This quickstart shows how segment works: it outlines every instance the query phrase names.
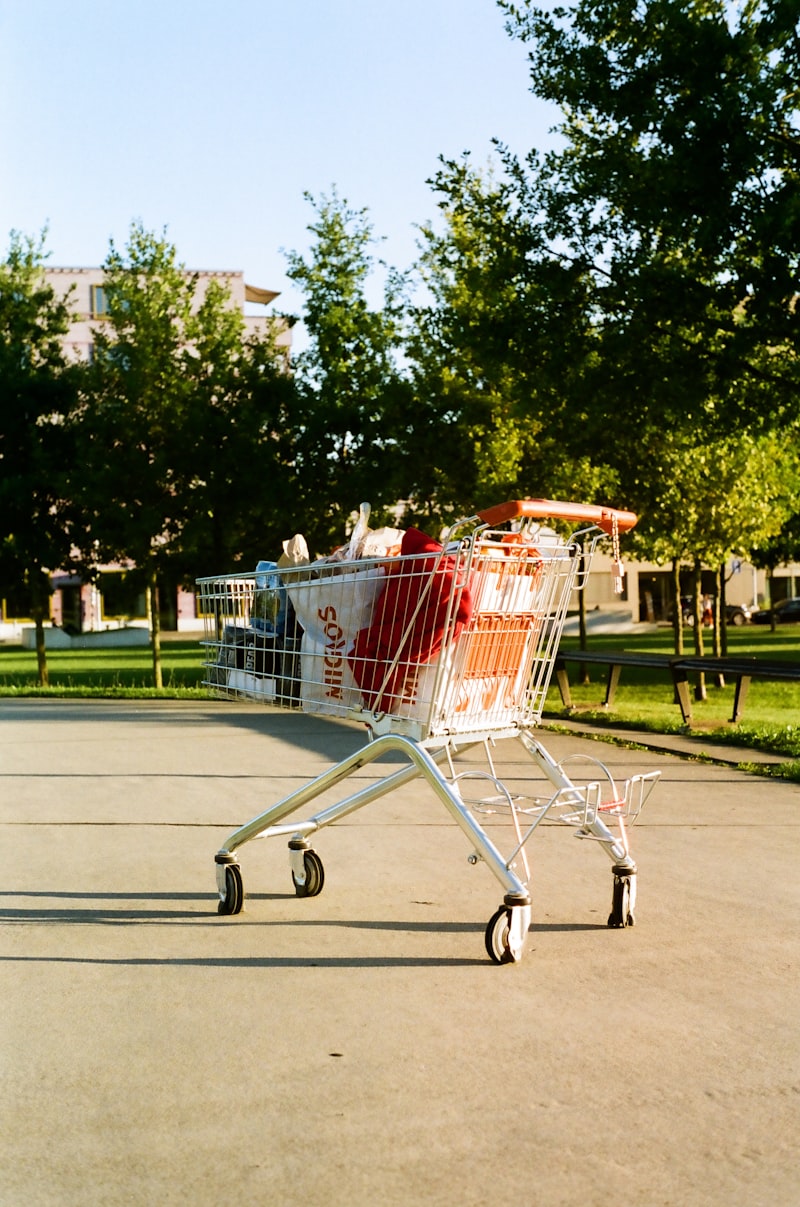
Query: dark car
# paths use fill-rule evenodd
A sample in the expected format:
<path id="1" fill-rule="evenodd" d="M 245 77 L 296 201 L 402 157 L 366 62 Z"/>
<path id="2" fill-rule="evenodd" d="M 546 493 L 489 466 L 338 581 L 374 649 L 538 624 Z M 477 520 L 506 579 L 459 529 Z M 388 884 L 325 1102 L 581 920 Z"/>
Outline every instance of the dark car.
<path id="1" fill-rule="evenodd" d="M 754 614 L 746 604 L 726 605 L 726 623 L 738 626 L 748 623 L 753 618 Z M 683 623 L 691 627 L 694 625 L 694 604 L 692 596 L 681 596 L 681 608 Z M 671 619 L 671 613 L 668 618 Z"/>
<path id="2" fill-rule="evenodd" d="M 749 622 L 754 619 L 755 612 L 745 604 L 739 605 L 726 605 L 726 619 L 728 624 L 732 624 L 738 626 Z"/>
<path id="3" fill-rule="evenodd" d="M 762 609 L 752 615 L 753 622 L 760 624 L 771 624 L 774 616 L 775 623 L 800 623 L 800 596 L 781 600 L 772 608 Z"/>

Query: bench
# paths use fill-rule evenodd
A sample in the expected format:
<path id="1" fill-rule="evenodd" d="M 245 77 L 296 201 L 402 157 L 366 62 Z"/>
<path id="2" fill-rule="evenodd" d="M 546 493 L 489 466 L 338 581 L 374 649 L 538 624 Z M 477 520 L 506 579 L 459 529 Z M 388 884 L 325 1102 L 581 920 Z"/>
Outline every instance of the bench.
<path id="1" fill-rule="evenodd" d="M 673 678 L 684 721 L 688 723 L 691 719 L 691 706 L 687 675 L 691 672 L 702 672 L 723 675 L 735 679 L 734 705 L 731 723 L 737 723 L 741 718 L 751 679 L 790 682 L 800 682 L 800 662 L 786 662 L 739 656 L 703 657 L 693 655 L 673 659 Z"/>
<path id="2" fill-rule="evenodd" d="M 567 652 L 560 650 L 556 658 L 554 669 L 562 701 L 566 708 L 573 708 L 566 664 L 599 665 L 609 668 L 603 707 L 611 708 L 623 667 L 662 670 L 670 674 L 684 723 L 689 724 L 692 718 L 691 694 L 689 688 L 689 673 L 701 673 L 723 675 L 735 680 L 735 687 L 732 723 L 737 723 L 741 718 L 750 683 L 753 678 L 800 683 L 800 662 L 785 662 L 747 657 L 728 656 L 666 655 L 608 651 L 579 650 Z"/>

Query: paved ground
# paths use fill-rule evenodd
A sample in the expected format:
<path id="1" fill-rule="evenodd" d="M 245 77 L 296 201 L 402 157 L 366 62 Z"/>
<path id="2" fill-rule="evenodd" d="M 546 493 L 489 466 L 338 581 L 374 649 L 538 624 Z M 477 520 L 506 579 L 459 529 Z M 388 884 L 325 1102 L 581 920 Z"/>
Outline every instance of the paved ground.
<path id="1" fill-rule="evenodd" d="M 465 839 L 425 789 L 407 787 L 318 836 L 327 878 L 322 895 L 301 901 L 293 895 L 283 841 L 253 843 L 241 850 L 248 910 L 238 918 L 217 917 L 212 856 L 231 829 L 359 744 L 359 732 L 340 723 L 230 704 L 5 700 L 0 703 L 1 824 L 4 846 L 0 939 L 4 1005 L 0 1031 L 0 1201 L 3 1207 L 124 1204 L 411 1205 L 695 1205 L 795 1207 L 800 1201 L 799 788 L 719 766 L 590 742 L 574 734 L 546 736 L 551 752 L 599 755 L 616 775 L 659 767 L 664 777 L 632 834 L 640 871 L 638 925 L 622 932 L 606 929 L 611 879 L 606 856 L 562 827 L 542 827 L 533 841 L 535 910 L 525 960 L 497 968 L 484 955 L 483 930 L 501 895 L 486 867 L 469 867 Z M 516 784 L 536 773 L 514 744 L 500 755 L 500 769 Z"/>

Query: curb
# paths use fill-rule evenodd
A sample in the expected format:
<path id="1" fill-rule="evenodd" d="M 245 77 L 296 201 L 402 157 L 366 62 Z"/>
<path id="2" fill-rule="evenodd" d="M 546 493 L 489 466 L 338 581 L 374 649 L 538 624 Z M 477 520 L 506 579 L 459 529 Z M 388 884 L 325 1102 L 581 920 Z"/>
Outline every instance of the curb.
<path id="1" fill-rule="evenodd" d="M 569 719 L 552 719 L 541 723 L 543 728 L 562 729 L 590 739 L 604 739 L 621 743 L 630 743 L 647 749 L 688 759 L 704 759 L 717 763 L 734 766 L 753 764 L 769 769 L 777 768 L 793 760 L 779 757 L 746 747 L 735 747 L 700 737 L 672 734 L 660 734 L 594 723 L 589 721 L 582 722 Z"/>

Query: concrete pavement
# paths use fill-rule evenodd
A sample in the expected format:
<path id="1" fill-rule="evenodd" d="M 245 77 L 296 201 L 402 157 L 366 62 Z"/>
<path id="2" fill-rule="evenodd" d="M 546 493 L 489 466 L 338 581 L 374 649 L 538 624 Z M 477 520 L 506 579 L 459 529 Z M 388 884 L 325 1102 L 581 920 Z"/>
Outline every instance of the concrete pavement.
<path id="1" fill-rule="evenodd" d="M 213 856 L 230 830 L 360 745 L 361 733 L 348 724 L 242 704 L 131 701 L 1 700 L 0 706 L 3 860 L 0 942 L 4 1006 L 0 1030 L 0 1202 L 4 1207 L 125 1204 L 410 1205 L 702 1205 L 794 1207 L 800 1202 L 800 927 L 800 787 L 655 752 L 599 745 L 575 733 L 542 735 L 556 758 L 572 751 L 601 758 L 616 777 L 659 767 L 663 778 L 631 835 L 640 875 L 636 928 L 607 930 L 611 880 L 607 856 L 563 827 L 543 826 L 528 847 L 534 862 L 534 916 L 525 959 L 499 968 L 485 958 L 482 932 L 501 895 L 486 867 L 469 867 L 465 839 L 425 787 L 409 785 L 317 836 L 327 881 L 318 898 L 295 898 L 284 841 L 268 840 L 241 849 L 248 909 L 236 918 L 217 917 Z M 499 770 L 522 784 L 538 773 L 513 742 L 499 749 Z"/>

